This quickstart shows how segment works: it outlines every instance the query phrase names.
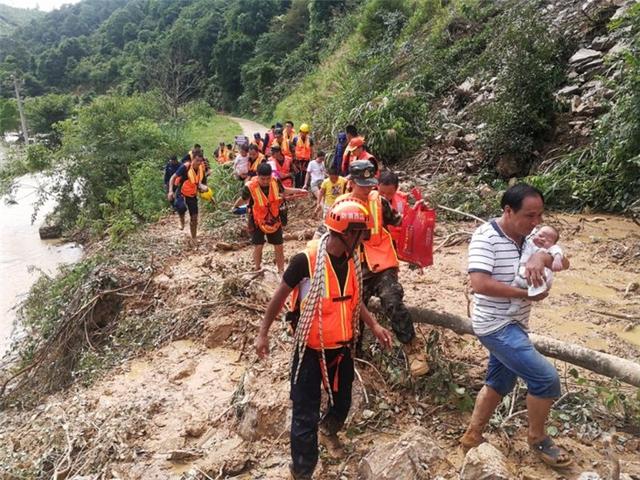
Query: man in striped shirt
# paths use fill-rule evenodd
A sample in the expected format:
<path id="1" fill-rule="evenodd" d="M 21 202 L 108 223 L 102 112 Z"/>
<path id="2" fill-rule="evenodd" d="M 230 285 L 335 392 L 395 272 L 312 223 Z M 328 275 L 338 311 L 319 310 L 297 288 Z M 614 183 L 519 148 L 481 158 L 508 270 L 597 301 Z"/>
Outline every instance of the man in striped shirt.
<path id="1" fill-rule="evenodd" d="M 477 398 L 469 426 L 461 440 L 463 448 L 468 449 L 476 446 L 484 441 L 482 433 L 498 404 L 514 387 L 518 377 L 522 378 L 528 386 L 527 405 L 529 423 L 528 440 L 531 449 L 540 455 L 544 462 L 556 467 L 564 467 L 572 461 L 566 452 L 555 445 L 545 432 L 545 423 L 554 400 L 560 396 L 560 382 L 556 369 L 535 349 L 528 336 L 528 324 L 532 301 L 545 299 L 549 292 L 528 298 L 528 291 L 511 285 L 515 277 L 525 239 L 542 220 L 544 201 L 542 193 L 535 188 L 526 184 L 518 184 L 508 189 L 501 199 L 502 216 L 476 229 L 469 247 L 469 261 L 468 270 L 474 295 L 474 307 L 472 315 L 472 323 L 474 331 L 480 341 L 490 352 L 486 381 Z M 531 256 L 526 265 L 526 276 L 528 283 L 537 286 L 542 284 L 545 267 L 551 267 L 554 258 L 547 253 L 539 252 Z M 509 310 L 511 297 L 523 299 L 517 310 Z"/>

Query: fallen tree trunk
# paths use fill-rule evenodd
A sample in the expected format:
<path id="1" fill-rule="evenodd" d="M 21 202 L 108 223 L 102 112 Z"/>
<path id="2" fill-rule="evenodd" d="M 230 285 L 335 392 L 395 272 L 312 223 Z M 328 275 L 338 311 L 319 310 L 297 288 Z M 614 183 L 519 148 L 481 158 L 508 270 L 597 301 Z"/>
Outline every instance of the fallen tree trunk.
<path id="1" fill-rule="evenodd" d="M 558 359 L 608 377 L 617 379 L 623 382 L 640 388 L 640 364 L 632 361 L 577 345 L 561 341 L 545 336 L 530 333 L 530 338 L 538 351 L 546 356 Z M 423 308 L 409 307 L 412 318 L 415 323 L 424 323 L 442 327 L 449 329 L 460 335 L 473 333 L 471 321 L 465 318 L 455 315 Z"/>

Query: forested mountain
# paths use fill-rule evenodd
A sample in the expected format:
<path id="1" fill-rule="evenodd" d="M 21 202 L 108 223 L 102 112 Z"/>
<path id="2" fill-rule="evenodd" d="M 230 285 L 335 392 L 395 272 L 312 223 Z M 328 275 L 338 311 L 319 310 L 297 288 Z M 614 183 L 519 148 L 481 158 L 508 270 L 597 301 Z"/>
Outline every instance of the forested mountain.
<path id="1" fill-rule="evenodd" d="M 640 4 L 631 0 L 581 2 L 577 0 L 494 1 L 480 0 L 85 0 L 52 12 L 0 38 L 0 95 L 9 98 L 8 78 L 14 74 L 23 81 L 28 108 L 47 112 L 35 132 L 46 133 L 52 122 L 68 116 L 75 104 L 86 104 L 97 95 L 157 92 L 173 119 L 190 100 L 203 101 L 217 110 L 234 111 L 266 121 L 290 119 L 312 123 L 315 138 L 330 147 L 338 131 L 351 122 L 357 124 L 366 135 L 368 148 L 387 164 L 397 164 L 432 176 L 457 175 L 466 181 L 465 192 L 476 192 L 481 187 L 500 189 L 508 178 L 530 176 L 559 206 L 573 208 L 591 207 L 617 211 L 640 207 L 640 165 L 634 160 L 640 152 L 639 92 Z M 15 108 L 0 98 L 0 125 L 16 125 L 16 118 L 5 120 L 1 111 L 14 112 Z M 584 158 L 593 159 L 585 169 Z"/>
<path id="2" fill-rule="evenodd" d="M 27 9 L 15 8 L 4 4 L 0 4 L 0 35 L 9 34 L 18 27 L 27 25 L 32 20 L 43 17 L 45 13 L 36 9 Z"/>

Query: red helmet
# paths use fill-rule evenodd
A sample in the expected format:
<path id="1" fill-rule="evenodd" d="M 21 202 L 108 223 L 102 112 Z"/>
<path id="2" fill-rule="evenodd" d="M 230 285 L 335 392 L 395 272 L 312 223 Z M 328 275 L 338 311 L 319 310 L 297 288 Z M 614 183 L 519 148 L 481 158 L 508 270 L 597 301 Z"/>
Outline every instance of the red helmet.
<path id="1" fill-rule="evenodd" d="M 354 198 L 348 198 L 335 203 L 325 217 L 325 224 L 329 230 L 339 233 L 344 233 L 348 231 L 357 230 L 365 231 L 372 229 L 372 220 L 367 207 L 366 203 Z"/>

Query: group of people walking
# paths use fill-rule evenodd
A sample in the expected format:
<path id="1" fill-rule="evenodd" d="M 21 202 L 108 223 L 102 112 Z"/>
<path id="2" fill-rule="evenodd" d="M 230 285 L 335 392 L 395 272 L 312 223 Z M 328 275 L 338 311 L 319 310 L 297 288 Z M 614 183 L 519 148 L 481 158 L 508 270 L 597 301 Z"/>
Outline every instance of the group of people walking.
<path id="1" fill-rule="evenodd" d="M 264 138 L 257 133 L 249 144 L 240 145 L 232 170 L 241 183 L 239 197 L 233 207 L 236 212 L 245 205 L 253 251 L 254 269 L 261 270 L 264 243 L 274 244 L 276 266 L 282 279 L 267 308 L 256 341 L 256 352 L 262 359 L 269 354 L 269 329 L 285 307 L 294 345 L 291 367 L 291 474 L 294 479 L 311 479 L 318 460 L 319 427 L 321 440 L 334 449 L 340 444 L 337 435 L 350 411 L 355 355 L 361 354 L 363 329 L 366 325 L 384 348 L 391 348 L 395 336 L 405 352 L 411 376 L 417 378 L 430 372 L 424 344 L 418 340 L 399 277 L 399 262 L 396 249 L 397 235 L 408 206 L 408 196 L 399 191 L 398 175 L 383 167 L 367 149 L 365 140 L 353 126 L 348 126 L 329 165 L 324 151 L 316 151 L 307 123 L 295 133 L 293 122 L 286 122 L 284 128 L 276 123 Z M 529 440 L 532 450 L 553 466 L 566 466 L 571 460 L 545 433 L 545 425 L 552 402 L 560 395 L 560 383 L 554 367 L 535 350 L 527 334 L 531 302 L 544 299 L 549 291 L 531 296 L 527 289 L 513 285 L 528 235 L 541 223 L 544 201 L 541 191 L 522 183 L 506 191 L 502 200 L 503 215 L 477 230 L 470 245 L 469 270 L 475 303 L 472 320 L 480 341 L 491 352 L 486 383 L 479 394 L 469 427 L 460 442 L 465 450 L 484 442 L 482 432 L 500 401 L 514 387 L 517 376 L 523 378 L 528 384 Z M 286 200 L 313 195 L 317 213 L 322 213 L 322 223 L 314 239 L 285 266 L 283 228 L 287 222 Z M 168 179 L 168 199 L 176 200 L 174 185 L 178 183 L 185 200 L 206 191 L 207 164 L 195 145 L 185 160 Z M 532 250 L 522 269 L 528 283 L 543 284 L 546 269 L 559 262 L 546 248 Z M 380 298 L 382 314 L 388 319 L 392 332 L 383 327 L 366 308 L 371 296 Z M 321 417 L 321 390 L 330 398 L 327 410 Z M 197 201 L 187 200 L 186 209 L 197 214 Z M 180 220 L 184 226 L 184 210 Z"/>

